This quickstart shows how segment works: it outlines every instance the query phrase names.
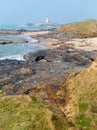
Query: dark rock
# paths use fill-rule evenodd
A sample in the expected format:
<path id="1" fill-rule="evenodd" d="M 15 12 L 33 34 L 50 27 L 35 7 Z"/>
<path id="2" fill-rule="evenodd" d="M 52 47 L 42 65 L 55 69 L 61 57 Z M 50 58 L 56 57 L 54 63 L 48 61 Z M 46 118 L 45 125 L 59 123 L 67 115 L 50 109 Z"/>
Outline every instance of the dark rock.
<path id="1" fill-rule="evenodd" d="M 74 69 L 78 69 L 84 67 L 86 67 L 90 65 L 97 54 L 97 51 L 90 52 L 75 50 L 63 50 L 49 49 L 47 50 L 41 50 L 37 52 L 31 53 L 29 53 L 24 56 L 26 60 L 27 61 L 8 60 L 6 60 L 0 61 L 0 86 L 3 86 L 3 90 L 7 95 L 24 94 L 28 94 L 32 96 L 34 96 L 47 101 L 52 100 L 53 96 L 52 95 L 56 93 L 60 88 L 60 84 L 65 81 L 67 77 Z M 54 100 L 54 102 L 57 102 L 61 104 L 65 104 L 65 100 L 57 100 L 59 101 Z M 48 94 L 50 91 L 50 95 Z"/>
<path id="2" fill-rule="evenodd" d="M 34 58 L 33 53 L 29 53 L 25 54 L 23 58 L 27 61 L 35 61 L 35 56 Z"/>
<path id="3" fill-rule="evenodd" d="M 59 33 L 58 31 L 58 33 L 53 31 L 53 30 L 48 34 L 46 34 L 50 37 L 51 35 L 51 37 L 58 38 L 64 38 L 69 39 L 80 38 L 80 36 L 72 32 Z"/>
<path id="4" fill-rule="evenodd" d="M 7 35 L 19 35 L 21 33 L 17 30 L 10 30 L 4 29 L 0 29 L 0 35 L 4 35 L 2 36 Z"/>
<path id="5" fill-rule="evenodd" d="M 0 40 L 0 45 L 2 45 L 14 43 L 27 43 L 29 41 L 23 40 Z"/>
<path id="6" fill-rule="evenodd" d="M 25 60 L 34 62 L 35 61 L 40 61 L 41 59 L 45 59 L 46 61 L 51 62 L 57 60 L 61 60 L 61 51 L 55 50 L 42 50 L 32 53 L 25 54 L 24 57 Z"/>
<path id="7" fill-rule="evenodd" d="M 41 56 L 37 56 L 35 60 L 35 61 L 39 61 L 46 58 L 44 57 L 46 56 L 39 55 Z"/>
<path id="8" fill-rule="evenodd" d="M 35 62 L 36 61 L 40 61 L 41 59 L 45 59 L 45 55 L 46 51 L 45 50 L 41 50 L 36 52 L 30 53 L 28 53 L 24 55 L 24 59 L 27 61 Z"/>

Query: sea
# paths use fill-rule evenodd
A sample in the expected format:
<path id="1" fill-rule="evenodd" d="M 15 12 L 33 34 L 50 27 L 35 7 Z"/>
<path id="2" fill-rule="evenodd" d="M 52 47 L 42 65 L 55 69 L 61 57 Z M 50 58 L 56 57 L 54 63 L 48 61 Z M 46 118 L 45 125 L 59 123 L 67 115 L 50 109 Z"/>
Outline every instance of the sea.
<path id="1" fill-rule="evenodd" d="M 0 38 L 0 40 L 24 40 L 26 41 L 27 39 L 28 43 L 15 43 L 0 45 L 0 60 L 10 59 L 11 60 L 24 60 L 23 56 L 27 53 L 32 52 L 33 52 L 37 51 L 41 49 L 45 49 L 48 47 L 41 45 L 37 44 L 39 43 L 36 44 L 37 41 L 38 43 L 38 40 L 30 37 L 15 36 L 11 35 L 13 36 L 9 35 L 1 35 Z M 6 30 L 22 30 L 35 31 L 44 30 L 53 29 L 57 27 L 56 25 L 52 25 L 50 26 L 46 25 L 42 26 L 38 26 L 32 25 L 33 26 L 23 25 L 0 25 L 0 31 L 1 29 Z"/>

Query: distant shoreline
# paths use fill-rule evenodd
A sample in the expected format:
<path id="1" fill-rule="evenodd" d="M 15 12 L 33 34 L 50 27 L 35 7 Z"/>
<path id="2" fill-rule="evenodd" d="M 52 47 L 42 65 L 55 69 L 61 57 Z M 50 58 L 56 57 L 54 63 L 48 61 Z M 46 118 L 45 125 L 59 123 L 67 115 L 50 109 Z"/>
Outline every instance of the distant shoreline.
<path id="1" fill-rule="evenodd" d="M 51 49 L 66 49 L 64 48 L 69 49 L 74 49 L 83 50 L 90 51 L 97 50 L 97 44 L 96 46 L 97 41 L 97 37 L 93 38 L 75 38 L 71 39 L 73 38 L 67 39 L 69 38 L 64 38 L 64 35 L 63 37 L 61 33 L 60 36 L 57 36 L 57 34 L 55 34 L 50 30 L 33 31 L 21 30 L 22 31 L 18 30 L 20 31 L 16 30 L 8 30 L 2 29 L 4 30 L 0 30 L 0 36 L 18 36 L 29 37 L 33 38 L 38 39 L 39 42 L 34 44 L 37 44 L 43 45 Z M 8 41 L 4 41 L 5 44 L 8 42 L 9 43 Z M 20 41 L 23 43 L 26 41 Z M 3 41 L 0 41 L 1 44 Z M 12 44 L 14 42 L 13 40 Z M 19 42 L 18 40 L 17 43 Z M 35 43 L 31 43 L 33 44 Z"/>

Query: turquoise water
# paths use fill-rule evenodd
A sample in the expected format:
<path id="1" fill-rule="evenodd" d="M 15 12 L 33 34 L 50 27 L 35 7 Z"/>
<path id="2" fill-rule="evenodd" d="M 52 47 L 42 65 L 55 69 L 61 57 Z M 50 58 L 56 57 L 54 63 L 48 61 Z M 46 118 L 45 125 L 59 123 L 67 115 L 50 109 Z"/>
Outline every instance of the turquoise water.
<path id="1" fill-rule="evenodd" d="M 29 53 L 27 52 L 32 52 L 36 51 L 40 49 L 44 49 L 47 47 L 40 45 L 34 43 L 38 42 L 36 39 L 28 37 L 14 36 L 0 36 L 0 40 L 24 40 L 29 42 L 27 43 L 15 43 L 0 45 L 0 60 L 9 59 L 10 59 L 24 60 L 23 58 L 24 54 Z"/>
<path id="2" fill-rule="evenodd" d="M 46 49 L 46 47 L 41 45 L 28 43 L 12 43 L 14 44 L 10 43 L 12 44 L 0 45 L 0 60 L 9 59 L 10 59 L 25 60 L 23 58 L 24 54 L 29 53 L 27 52 L 32 52 L 36 51 L 40 49 Z"/>
<path id="3" fill-rule="evenodd" d="M 40 49 L 46 49 L 46 47 L 41 45 L 36 44 L 37 41 L 38 43 L 37 39 L 36 39 L 29 37 L 13 36 L 0 36 L 0 40 L 24 40 L 29 42 L 27 43 L 14 43 L 2 45 L 0 45 L 0 60 L 9 59 L 10 59 L 24 60 L 23 58 L 24 54 L 29 53 L 27 52 L 32 52 L 36 51 Z M 56 27 L 57 26 L 36 26 L 32 25 L 34 26 L 20 25 L 0 25 L 0 29 L 17 30 L 23 29 L 28 30 L 36 30 L 36 31 L 41 29 L 45 30 L 43 29 L 52 29 Z"/>
<path id="4" fill-rule="evenodd" d="M 0 36 L 0 40 L 22 40 L 30 42 L 38 42 L 36 39 L 28 37 L 18 36 L 11 36 L 7 35 L 9 36 Z"/>
<path id="5" fill-rule="evenodd" d="M 0 36 L 0 40 L 25 40 L 25 37 L 17 36 Z"/>
<path id="6" fill-rule="evenodd" d="M 37 31 L 43 29 L 43 30 L 48 29 L 52 29 L 57 27 L 57 25 L 53 25 L 49 26 L 50 25 L 42 26 L 33 26 L 35 25 L 30 26 L 23 24 L 21 25 L 0 25 L 0 29 L 4 29 L 13 30 L 22 30 L 20 29 L 29 30 L 36 30 Z"/>

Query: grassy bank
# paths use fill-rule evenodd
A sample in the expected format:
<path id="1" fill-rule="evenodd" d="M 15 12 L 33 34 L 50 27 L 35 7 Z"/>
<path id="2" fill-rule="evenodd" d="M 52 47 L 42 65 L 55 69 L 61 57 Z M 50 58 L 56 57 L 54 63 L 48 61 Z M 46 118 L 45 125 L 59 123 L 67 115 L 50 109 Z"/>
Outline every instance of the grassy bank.
<path id="1" fill-rule="evenodd" d="M 79 130 L 97 130 L 97 58 L 89 68 L 74 72 L 74 73 L 70 75 L 66 83 L 64 84 L 63 85 L 61 89 L 57 94 L 58 97 L 62 98 L 66 98 L 67 100 L 67 104 L 64 106 L 62 106 L 60 107 L 65 114 L 69 121 L 70 119 L 71 121 L 74 126 L 73 125 L 74 130 L 78 129 Z"/>
<path id="2" fill-rule="evenodd" d="M 68 128 L 67 122 L 65 118 L 63 113 L 57 109 L 51 106 L 45 104 L 45 103 L 39 101 L 38 102 L 36 98 L 31 98 L 28 96 L 21 95 L 13 96 L 5 96 L 1 91 L 0 93 L 0 130 L 63 130 Z"/>
<path id="3" fill-rule="evenodd" d="M 61 25 L 57 28 L 55 28 L 57 29 L 53 31 L 56 33 L 73 33 L 81 37 L 97 37 L 97 20 L 89 19 L 86 20 L 82 22 L 76 22 L 67 24 Z"/>

